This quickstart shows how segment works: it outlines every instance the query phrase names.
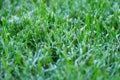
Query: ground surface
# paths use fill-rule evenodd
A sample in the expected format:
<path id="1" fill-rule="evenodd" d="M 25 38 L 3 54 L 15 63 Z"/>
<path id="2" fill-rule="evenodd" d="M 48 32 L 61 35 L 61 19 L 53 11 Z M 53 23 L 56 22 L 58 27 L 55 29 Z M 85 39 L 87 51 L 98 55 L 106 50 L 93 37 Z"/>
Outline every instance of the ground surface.
<path id="1" fill-rule="evenodd" d="M 120 0 L 54 0 L 14 0 L 0 0 L 0 16 L 2 23 L 0 26 L 0 80 L 120 80 Z"/>

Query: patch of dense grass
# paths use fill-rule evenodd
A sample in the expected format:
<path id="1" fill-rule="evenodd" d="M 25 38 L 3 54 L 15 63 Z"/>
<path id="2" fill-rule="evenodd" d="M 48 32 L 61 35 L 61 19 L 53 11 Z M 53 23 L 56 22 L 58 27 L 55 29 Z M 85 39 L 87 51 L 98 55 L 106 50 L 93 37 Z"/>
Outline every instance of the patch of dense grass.
<path id="1" fill-rule="evenodd" d="M 120 0 L 4 0 L 0 0 L 0 16 L 1 20 L 0 31 L 0 80 L 119 80 L 120 78 Z"/>

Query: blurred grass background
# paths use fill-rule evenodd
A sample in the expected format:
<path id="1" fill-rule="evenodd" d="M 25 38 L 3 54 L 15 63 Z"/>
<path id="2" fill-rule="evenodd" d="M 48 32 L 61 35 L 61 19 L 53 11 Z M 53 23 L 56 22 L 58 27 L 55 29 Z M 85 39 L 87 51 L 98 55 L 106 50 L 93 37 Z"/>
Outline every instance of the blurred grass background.
<path id="1" fill-rule="evenodd" d="M 120 78 L 120 0 L 0 0 L 0 16 L 2 23 L 0 33 L 0 80 L 119 80 Z"/>

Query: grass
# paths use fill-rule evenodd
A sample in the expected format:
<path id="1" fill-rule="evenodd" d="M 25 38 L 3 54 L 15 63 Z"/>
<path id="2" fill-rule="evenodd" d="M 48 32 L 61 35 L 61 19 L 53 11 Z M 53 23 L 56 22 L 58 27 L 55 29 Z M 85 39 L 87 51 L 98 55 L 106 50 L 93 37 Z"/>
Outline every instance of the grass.
<path id="1" fill-rule="evenodd" d="M 0 26 L 0 80 L 120 80 L 120 0 L 4 0 L 0 0 L 0 16 L 2 23 Z"/>

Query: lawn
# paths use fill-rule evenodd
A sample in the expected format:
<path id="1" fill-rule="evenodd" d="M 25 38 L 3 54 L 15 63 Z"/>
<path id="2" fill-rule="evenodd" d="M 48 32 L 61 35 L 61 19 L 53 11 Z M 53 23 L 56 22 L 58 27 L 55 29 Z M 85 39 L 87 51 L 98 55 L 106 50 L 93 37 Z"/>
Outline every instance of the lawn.
<path id="1" fill-rule="evenodd" d="M 0 80 L 120 80 L 120 0 L 0 0 Z"/>

